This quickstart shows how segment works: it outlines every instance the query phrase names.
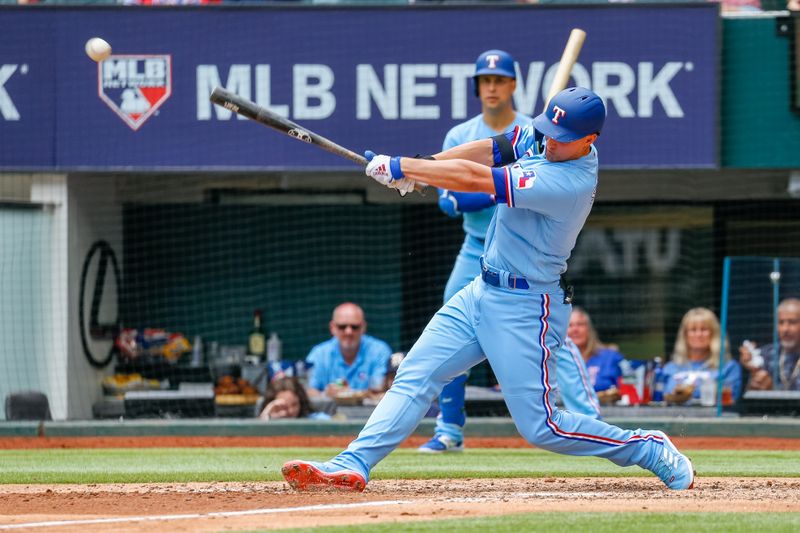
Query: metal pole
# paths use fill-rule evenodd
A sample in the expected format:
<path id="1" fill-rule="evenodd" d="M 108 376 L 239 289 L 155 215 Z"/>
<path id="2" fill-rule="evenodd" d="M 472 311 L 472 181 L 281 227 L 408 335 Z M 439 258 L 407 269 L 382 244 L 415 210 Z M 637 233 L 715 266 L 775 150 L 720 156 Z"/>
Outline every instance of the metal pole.
<path id="1" fill-rule="evenodd" d="M 772 338 L 775 358 L 773 372 L 773 388 L 777 387 L 779 383 L 780 360 L 779 359 L 781 348 L 779 343 L 778 326 L 778 314 L 780 281 L 781 277 L 780 264 L 780 258 L 773 258 L 773 270 L 770 275 L 770 279 L 772 283 L 773 287 L 773 334 Z"/>
<path id="2" fill-rule="evenodd" d="M 728 310 L 729 288 L 730 277 L 731 257 L 725 257 L 723 264 L 723 273 L 721 303 L 721 314 L 720 318 L 721 332 L 720 347 L 717 384 L 717 399 L 716 403 L 717 407 L 716 413 L 717 417 L 722 417 L 722 399 L 723 377 L 724 354 L 726 349 Z"/>

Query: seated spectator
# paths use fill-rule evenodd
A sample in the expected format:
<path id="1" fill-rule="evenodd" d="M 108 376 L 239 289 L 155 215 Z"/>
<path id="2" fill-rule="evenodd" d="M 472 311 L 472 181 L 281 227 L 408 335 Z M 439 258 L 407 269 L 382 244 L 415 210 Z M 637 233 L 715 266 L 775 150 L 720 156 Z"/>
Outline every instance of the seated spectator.
<path id="1" fill-rule="evenodd" d="M 266 420 L 300 418 L 327 419 L 331 417 L 327 414 L 313 411 L 309 398 L 304 388 L 296 378 L 281 375 L 270 381 L 263 402 L 264 407 L 260 410 L 259 419 Z"/>
<path id="2" fill-rule="evenodd" d="M 616 387 L 620 377 L 629 375 L 633 372 L 634 365 L 623 356 L 615 347 L 602 344 L 587 312 L 582 308 L 574 306 L 569 322 L 567 334 L 578 348 L 585 361 L 590 380 L 596 392 L 602 392 Z"/>
<path id="3" fill-rule="evenodd" d="M 306 358 L 306 363 L 310 368 L 308 391 L 312 397 L 324 394 L 331 398 L 347 397 L 357 393 L 365 395 L 371 388 L 375 389 L 383 386 L 392 351 L 387 343 L 366 334 L 367 326 L 362 309 L 356 304 L 348 302 L 335 307 L 329 327 L 332 338 L 315 346 Z"/>
<path id="4" fill-rule="evenodd" d="M 671 361 L 664 366 L 666 381 L 664 390 L 665 398 L 673 403 L 683 403 L 693 398 L 700 399 L 700 385 L 706 380 L 717 382 L 719 375 L 719 356 L 721 345 L 721 330 L 719 321 L 714 313 L 706 308 L 698 307 L 690 310 L 684 315 L 677 334 Z M 723 386 L 730 389 L 732 401 L 738 400 L 741 394 L 741 367 L 737 361 L 731 360 L 727 342 L 724 357 L 725 362 L 722 369 Z"/>
<path id="5" fill-rule="evenodd" d="M 782 301 L 778 307 L 778 329 L 779 343 L 766 345 L 760 349 L 761 361 L 754 357 L 750 349 L 744 345 L 740 349 L 740 362 L 748 371 L 750 375 L 747 386 L 747 390 L 785 390 L 800 391 L 800 299 L 794 298 L 789 298 Z M 775 384 L 773 379 L 777 372 L 779 383 Z"/>
<path id="6" fill-rule="evenodd" d="M 786 8 L 791 11 L 800 11 L 800 0 L 788 0 Z"/>

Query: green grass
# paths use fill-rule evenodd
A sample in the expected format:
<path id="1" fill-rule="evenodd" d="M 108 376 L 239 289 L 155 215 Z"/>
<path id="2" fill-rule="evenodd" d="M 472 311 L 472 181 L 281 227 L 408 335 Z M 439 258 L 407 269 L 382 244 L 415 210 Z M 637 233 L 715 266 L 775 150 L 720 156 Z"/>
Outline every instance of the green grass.
<path id="1" fill-rule="evenodd" d="M 324 460 L 337 453 L 339 449 L 301 448 L 152 448 L 148 449 L 64 449 L 0 450 L 0 483 L 127 483 L 213 481 L 280 481 L 280 466 L 289 459 Z M 597 477 L 648 476 L 652 474 L 637 467 L 620 468 L 605 460 L 592 457 L 569 457 L 533 449 L 470 449 L 463 453 L 440 456 L 423 456 L 412 449 L 396 450 L 372 472 L 372 479 L 414 478 L 419 479 L 501 477 Z M 800 477 L 800 451 L 688 451 L 700 476 Z"/>
<path id="2" fill-rule="evenodd" d="M 554 533 L 572 533 L 588 531 L 595 533 L 618 533 L 626 531 L 648 531 L 684 533 L 688 531 L 693 533 L 720 532 L 733 533 L 759 531 L 768 531 L 772 533 L 795 532 L 800 530 L 800 515 L 791 513 L 564 513 L 548 512 L 449 520 L 414 522 L 402 522 L 402 532 L 419 533 L 450 531 L 484 533 L 488 531 L 495 533 L 541 532 Z M 397 533 L 399 524 L 383 523 L 358 526 L 351 526 L 280 530 L 294 532 L 313 531 L 317 533 Z"/>

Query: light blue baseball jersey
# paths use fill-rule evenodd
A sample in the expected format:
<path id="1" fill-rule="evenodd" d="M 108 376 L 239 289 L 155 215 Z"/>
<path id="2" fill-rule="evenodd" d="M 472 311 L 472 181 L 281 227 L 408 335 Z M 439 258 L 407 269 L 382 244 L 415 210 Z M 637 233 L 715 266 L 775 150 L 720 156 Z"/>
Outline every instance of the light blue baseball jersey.
<path id="1" fill-rule="evenodd" d="M 567 261 L 593 204 L 597 182 L 598 162 L 597 151 L 593 145 L 586 156 L 566 162 L 552 163 L 536 151 L 535 129 L 531 126 L 514 131 L 511 140 L 517 162 L 504 167 L 492 169 L 498 206 L 487 232 L 485 258 L 487 265 L 522 276 L 537 284 L 557 283 L 561 274 L 567 270 Z"/>
<path id="2" fill-rule="evenodd" d="M 468 142 L 485 139 L 503 133 L 493 130 L 485 121 L 481 113 L 471 119 L 455 126 L 448 132 L 444 140 L 442 149 L 443 151 Z M 463 221 L 463 228 L 466 234 L 477 238 L 481 240 L 485 240 L 486 230 L 494 212 L 494 206 L 479 211 L 462 213 Z M 508 126 L 509 130 L 519 127 L 523 128 L 531 124 L 532 118 L 517 112 L 514 121 Z"/>
<path id="3" fill-rule="evenodd" d="M 338 339 L 334 337 L 313 347 L 306 359 L 307 364 L 311 367 L 309 382 L 309 386 L 321 391 L 329 384 L 341 379 L 346 380 L 350 388 L 356 390 L 369 390 L 371 381 L 382 381 L 385 376 L 391 354 L 391 349 L 388 344 L 381 340 L 368 335 L 362 335 L 357 357 L 350 366 L 346 364 L 340 350 Z"/>

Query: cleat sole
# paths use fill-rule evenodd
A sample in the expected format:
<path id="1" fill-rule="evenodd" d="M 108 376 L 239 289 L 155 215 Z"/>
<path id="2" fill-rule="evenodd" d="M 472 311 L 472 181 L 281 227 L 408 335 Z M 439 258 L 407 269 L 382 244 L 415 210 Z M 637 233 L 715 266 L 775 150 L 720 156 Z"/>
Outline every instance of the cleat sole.
<path id="1" fill-rule="evenodd" d="M 364 490 L 366 482 L 360 474 L 348 470 L 344 470 L 331 473 L 325 472 L 311 464 L 303 461 L 290 461 L 283 466 L 281 470 L 283 476 L 292 489 L 299 491 L 309 491 L 320 490 L 339 491 L 360 492 Z"/>

